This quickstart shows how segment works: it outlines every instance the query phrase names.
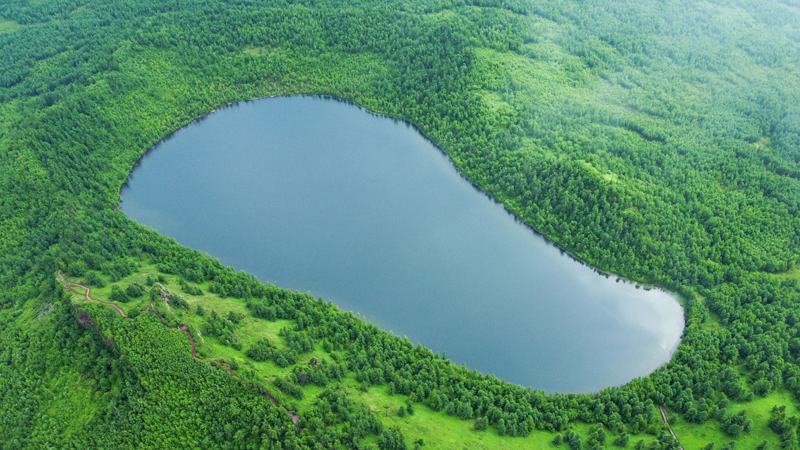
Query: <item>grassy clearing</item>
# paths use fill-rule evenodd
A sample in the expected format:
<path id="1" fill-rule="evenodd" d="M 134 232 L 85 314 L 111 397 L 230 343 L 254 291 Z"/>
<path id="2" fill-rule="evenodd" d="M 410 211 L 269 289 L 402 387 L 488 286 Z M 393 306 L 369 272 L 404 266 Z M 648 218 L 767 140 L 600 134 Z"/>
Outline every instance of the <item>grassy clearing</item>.
<path id="1" fill-rule="evenodd" d="M 785 391 L 777 391 L 747 403 L 733 403 L 728 407 L 729 414 L 734 414 L 746 408 L 748 416 L 753 422 L 753 428 L 751 432 L 743 435 L 736 439 L 737 448 L 754 449 L 765 439 L 770 445 L 766 448 L 775 449 L 780 448 L 780 440 L 778 435 L 770 430 L 767 425 L 773 406 L 785 405 L 787 416 L 800 415 L 791 394 Z M 672 424 L 673 429 L 680 440 L 685 449 L 701 449 L 713 442 L 718 447 L 722 444 L 735 440 L 721 432 L 718 422 L 712 420 L 700 425 L 690 423 L 679 420 Z"/>
<path id="2" fill-rule="evenodd" d="M 53 399 L 44 417 L 39 418 L 40 422 L 44 422 L 45 417 L 50 418 L 66 418 L 67 420 L 62 419 L 60 424 L 64 429 L 66 433 L 74 433 L 87 421 L 95 415 L 97 405 L 94 400 L 91 387 L 77 374 L 73 373 L 61 378 L 55 378 L 50 382 L 48 389 L 53 395 Z"/>
<path id="3" fill-rule="evenodd" d="M 381 419 L 385 426 L 400 426 L 409 442 L 414 442 L 418 439 L 424 439 L 426 449 L 524 449 L 529 450 L 567 448 L 565 444 L 559 447 L 551 444 L 557 433 L 537 430 L 525 438 L 515 438 L 497 435 L 496 430 L 477 431 L 473 429 L 473 421 L 464 420 L 435 411 L 423 404 L 414 404 L 415 411 L 414 415 L 399 416 L 397 412 L 401 406 L 405 405 L 409 397 L 402 395 L 389 395 L 387 387 L 383 386 L 372 387 L 365 393 L 358 390 L 355 380 L 350 379 L 346 385 L 354 397 L 370 407 Z M 632 436 L 628 447 L 632 448 L 635 443 L 642 439 L 648 444 L 656 440 L 654 436 L 642 435 Z M 590 424 L 573 424 L 572 429 L 587 437 L 589 434 Z M 607 448 L 617 448 L 610 444 L 617 435 L 608 432 Z"/>
<path id="4" fill-rule="evenodd" d="M 220 297 L 208 292 L 208 284 L 195 285 L 202 290 L 202 295 L 192 295 L 183 291 L 179 278 L 159 273 L 154 265 L 140 265 L 138 272 L 113 283 L 106 278 L 106 287 L 92 289 L 91 297 L 105 300 L 109 299 L 112 285 L 124 289 L 133 282 L 145 286 L 148 278 L 159 281 L 170 293 L 181 295 L 189 305 L 188 311 L 173 305 L 169 309 L 175 319 L 201 331 L 207 319 L 196 314 L 198 306 L 202 306 L 208 316 L 213 310 L 223 318 L 231 312 L 245 316 L 236 327 L 236 335 L 243 346 L 240 351 L 222 344 L 214 337 L 196 333 L 195 340 L 198 350 L 198 357 L 206 361 L 237 362 L 238 368 L 232 372 L 240 376 L 251 370 L 270 387 L 275 377 L 286 377 L 294 367 L 280 368 L 273 361 L 257 362 L 247 357 L 244 352 L 259 339 L 269 339 L 279 350 L 287 347 L 279 334 L 281 329 L 294 327 L 294 322 L 290 320 L 269 321 L 250 316 L 244 300 Z M 501 436 L 493 429 L 482 431 L 473 430 L 473 420 L 464 420 L 433 410 L 424 404 L 415 404 L 415 414 L 400 417 L 397 411 L 409 401 L 406 395 L 389 395 L 387 385 L 371 386 L 365 393 L 351 374 L 344 379 L 328 386 L 338 385 L 356 401 L 366 405 L 380 417 L 386 427 L 400 426 L 410 444 L 423 438 L 426 449 L 559 449 L 551 443 L 556 433 L 536 431 L 526 438 Z M 754 448 L 765 439 L 774 448 L 779 448 L 779 437 L 766 427 L 774 405 L 787 405 L 787 415 L 800 415 L 788 392 L 780 391 L 747 403 L 733 403 L 728 409 L 731 414 L 747 407 L 749 418 L 753 420 L 753 431 L 736 439 L 739 448 Z M 733 440 L 722 433 L 717 422 L 713 420 L 701 425 L 690 424 L 677 417 L 672 424 L 685 449 L 701 449 L 713 441 L 719 445 Z M 273 387 L 276 396 L 282 405 L 300 413 L 313 406 L 317 397 L 325 388 L 309 384 L 304 389 L 304 399 L 298 400 L 281 393 Z M 335 360 L 338 356 L 324 350 L 318 343 L 313 351 L 301 355 L 296 366 L 305 367 L 311 358 Z M 129 315 L 145 308 L 149 304 L 148 295 L 118 305 Z M 632 435 L 627 448 L 631 448 L 641 439 L 648 445 L 656 440 L 653 435 Z M 578 423 L 571 428 L 588 438 L 590 425 Z M 611 443 L 616 436 L 609 432 L 606 448 L 616 448 Z M 84 298 L 74 295 L 74 301 L 87 302 Z"/>
<path id="5" fill-rule="evenodd" d="M 797 267 L 793 269 L 782 273 L 781 273 L 774 275 L 776 276 L 780 279 L 796 279 L 800 280 L 800 267 Z"/>
<path id="6" fill-rule="evenodd" d="M 268 51 L 266 47 L 259 47 L 245 46 L 242 51 L 246 54 L 254 56 L 259 56 L 268 53 Z"/>
<path id="7" fill-rule="evenodd" d="M 0 19 L 0 34 L 5 33 L 10 33 L 15 31 L 21 27 L 17 22 L 10 20 L 6 20 Z"/>
<path id="8" fill-rule="evenodd" d="M 433 410 L 424 404 L 415 404 L 415 414 L 402 417 L 398 415 L 399 407 L 407 404 L 408 396 L 396 394 L 391 396 L 386 385 L 372 386 L 364 393 L 360 388 L 360 384 L 351 374 L 344 379 L 328 386 L 339 385 L 353 399 L 366 405 L 379 416 L 386 427 L 399 426 L 410 444 L 422 438 L 426 449 L 553 449 L 558 448 L 551 443 L 556 434 L 544 431 L 536 431 L 526 438 L 501 436 L 493 429 L 482 431 L 473 430 L 473 420 L 464 420 Z M 271 361 L 263 362 L 252 361 L 244 352 L 259 339 L 267 338 L 280 349 L 285 348 L 284 340 L 279 336 L 280 329 L 294 326 L 294 322 L 289 320 L 270 321 L 252 317 L 248 313 L 236 327 L 236 334 L 242 344 L 242 351 L 221 344 L 215 337 L 199 335 L 195 337 L 199 357 L 207 361 L 238 362 L 238 369 L 232 372 L 242 377 L 245 371 L 252 370 L 271 387 L 271 381 L 277 377 L 284 377 L 292 371 L 293 367 L 281 368 Z M 230 312 L 247 314 L 246 301 L 237 299 L 225 298 L 209 293 L 207 284 L 198 285 L 203 292 L 202 296 L 184 293 L 176 276 L 160 274 L 154 265 L 142 265 L 137 273 L 112 283 L 106 278 L 107 285 L 102 288 L 92 288 L 91 297 L 108 301 L 113 285 L 123 289 L 134 282 L 144 286 L 148 277 L 153 280 L 162 279 L 161 284 L 172 293 L 181 295 L 189 305 L 189 311 L 173 306 L 169 309 L 178 320 L 201 331 L 206 319 L 195 314 L 199 305 L 209 314 L 212 310 L 224 318 Z M 317 397 L 325 388 L 309 384 L 304 389 L 304 398 L 300 401 L 273 389 L 280 404 L 301 414 L 315 403 Z M 337 358 L 318 344 L 314 350 L 301 356 L 297 364 L 304 367 L 312 357 L 330 360 Z M 117 303 L 128 315 L 146 307 L 149 302 L 146 295 L 127 303 Z M 590 424 L 573 424 L 572 429 L 588 437 Z M 638 436 L 631 436 L 630 448 L 636 442 L 643 438 L 648 444 L 656 439 L 652 436 L 642 434 Z M 88 302 L 75 294 L 74 300 L 78 302 Z M 615 436 L 609 433 L 608 446 Z M 72 280 L 82 282 L 86 280 Z"/>

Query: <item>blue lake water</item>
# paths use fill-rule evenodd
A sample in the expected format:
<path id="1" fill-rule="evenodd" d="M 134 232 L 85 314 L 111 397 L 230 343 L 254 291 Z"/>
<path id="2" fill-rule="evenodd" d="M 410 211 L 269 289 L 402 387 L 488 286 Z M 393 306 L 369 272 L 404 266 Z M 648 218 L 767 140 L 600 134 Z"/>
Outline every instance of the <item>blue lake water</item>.
<path id="1" fill-rule="evenodd" d="M 134 220 L 265 281 L 334 301 L 342 309 L 357 312 L 384 328 L 447 355 L 453 361 L 512 382 L 551 392 L 593 392 L 648 374 L 670 359 L 680 340 L 684 325 L 683 310 L 674 297 L 660 290 L 645 290 L 599 273 L 558 250 L 461 177 L 445 155 L 408 123 L 370 113 L 352 104 L 321 97 L 281 97 L 240 103 L 220 110 L 185 127 L 152 149 L 134 170 L 121 193 L 123 211 Z"/>

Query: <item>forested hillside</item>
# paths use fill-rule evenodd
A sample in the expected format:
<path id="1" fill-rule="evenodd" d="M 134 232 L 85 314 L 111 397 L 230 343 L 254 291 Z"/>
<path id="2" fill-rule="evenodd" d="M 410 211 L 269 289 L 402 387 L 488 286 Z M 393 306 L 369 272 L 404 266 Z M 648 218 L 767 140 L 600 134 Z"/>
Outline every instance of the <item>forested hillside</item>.
<path id="1" fill-rule="evenodd" d="M 661 404 L 684 448 L 798 448 L 800 384 L 800 59 L 800 4 L 795 0 L 738 1 L 561 0 L 299 1 L 4 0 L 0 5 L 0 447 L 5 448 L 423 448 L 679 448 L 661 420 Z M 414 345 L 320 299 L 267 285 L 134 223 L 117 209 L 119 190 L 135 163 L 149 147 L 188 122 L 232 102 L 268 95 L 329 94 L 414 123 L 449 154 L 458 169 L 529 225 L 597 269 L 679 292 L 686 312 L 686 334 L 673 360 L 654 374 L 596 394 L 551 394 L 518 386 L 454 365 L 431 350 Z M 88 298 L 117 303 L 121 312 Z"/>

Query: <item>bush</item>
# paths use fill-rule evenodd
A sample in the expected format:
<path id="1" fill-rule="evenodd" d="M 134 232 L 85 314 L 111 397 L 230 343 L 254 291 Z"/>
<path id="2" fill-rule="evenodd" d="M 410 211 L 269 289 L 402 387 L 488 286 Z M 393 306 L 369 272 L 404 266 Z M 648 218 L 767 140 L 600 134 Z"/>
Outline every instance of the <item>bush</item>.
<path id="1" fill-rule="evenodd" d="M 625 447 L 628 443 L 630 438 L 628 434 L 626 433 L 622 433 L 621 435 L 616 438 L 613 442 L 613 445 L 621 447 Z"/>
<path id="2" fill-rule="evenodd" d="M 85 279 L 86 279 L 87 284 L 99 288 L 105 287 L 106 283 L 96 272 L 90 271 L 86 275 Z"/>
<path id="3" fill-rule="evenodd" d="M 136 284 L 130 284 L 125 290 L 125 292 L 129 298 L 137 298 L 143 295 L 144 291 L 141 287 Z"/>
<path id="4" fill-rule="evenodd" d="M 580 434 L 571 430 L 567 430 L 564 436 L 564 439 L 568 446 L 572 450 L 580 450 L 582 447 L 582 440 Z"/>
<path id="5" fill-rule="evenodd" d="M 273 356 L 274 350 L 274 346 L 269 340 L 265 339 L 261 339 L 251 346 L 246 352 L 246 356 L 256 361 L 262 362 L 271 359 Z"/>
<path id="6" fill-rule="evenodd" d="M 227 317 L 227 321 L 228 320 L 234 324 L 239 324 L 242 318 L 243 318 L 241 314 L 239 313 L 235 313 L 232 311 L 230 311 Z"/>
<path id="7" fill-rule="evenodd" d="M 279 389 L 287 394 L 291 395 L 299 400 L 302 400 L 304 396 L 303 388 L 287 380 L 283 380 L 277 377 L 274 381 L 274 385 Z"/>
<path id="8" fill-rule="evenodd" d="M 399 427 L 395 427 L 388 430 L 384 430 L 378 438 L 378 446 L 380 450 L 407 450 L 408 448 L 402 432 Z"/>
<path id="9" fill-rule="evenodd" d="M 185 282 L 181 282 L 181 289 L 182 289 L 184 293 L 195 296 L 202 296 L 203 292 L 198 286 L 194 285 Z"/>
<path id="10" fill-rule="evenodd" d="M 590 431 L 590 437 L 589 435 L 588 443 L 590 446 L 595 444 L 600 445 L 604 444 L 606 439 L 606 435 L 603 425 L 599 424 L 592 427 Z"/>
<path id="11" fill-rule="evenodd" d="M 111 287 L 110 300 L 111 302 L 120 303 L 127 303 L 130 299 L 125 292 L 120 289 L 116 284 Z"/>
<path id="12" fill-rule="evenodd" d="M 247 305 L 253 315 L 256 317 L 272 321 L 276 320 L 278 318 L 278 314 L 276 308 L 272 306 L 268 306 L 265 302 L 251 301 Z"/>
<path id="13" fill-rule="evenodd" d="M 752 427 L 752 421 L 748 419 L 744 410 L 743 410 L 738 413 L 730 415 L 723 420 L 721 427 L 724 432 L 730 436 L 735 438 L 741 435 L 743 432 L 746 433 L 750 431 Z"/>
<path id="14" fill-rule="evenodd" d="M 186 301 L 182 296 L 174 294 L 170 296 L 170 300 L 169 300 L 174 306 L 182 308 L 187 310 L 189 309 L 189 305 Z"/>
<path id="15" fill-rule="evenodd" d="M 773 388 L 773 383 L 766 379 L 760 379 L 753 384 L 753 392 L 757 395 L 762 396 L 766 396 Z"/>
<path id="16" fill-rule="evenodd" d="M 84 276 L 88 269 L 86 265 L 83 261 L 77 261 L 69 265 L 69 273 L 74 276 L 79 277 Z"/>

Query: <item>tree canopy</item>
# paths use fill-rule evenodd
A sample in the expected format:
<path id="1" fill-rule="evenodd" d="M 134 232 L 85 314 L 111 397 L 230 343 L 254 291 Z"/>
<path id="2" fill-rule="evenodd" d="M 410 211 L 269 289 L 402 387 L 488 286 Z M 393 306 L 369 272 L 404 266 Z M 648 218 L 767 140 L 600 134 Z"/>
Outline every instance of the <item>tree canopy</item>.
<path id="1" fill-rule="evenodd" d="M 0 3 L 0 393 L 0 440 L 5 448 L 56 447 L 344 448 L 348 447 L 409 448 L 401 427 L 384 427 L 376 414 L 338 389 L 335 381 L 353 376 L 366 391 L 377 385 L 408 398 L 407 413 L 416 405 L 472 423 L 510 438 L 557 431 L 569 448 L 606 445 L 623 435 L 647 433 L 660 449 L 676 445 L 664 428 L 656 406 L 665 405 L 690 423 L 712 422 L 731 441 L 754 431 L 747 403 L 776 391 L 789 391 L 795 404 L 800 393 L 800 288 L 797 267 L 800 243 L 800 7 L 795 1 L 507 0 L 356 1 L 312 0 L 125 1 L 119 0 L 11 0 Z M 459 170 L 530 226 L 597 269 L 679 292 L 686 310 L 686 334 L 672 361 L 656 373 L 592 395 L 547 395 L 468 370 L 316 298 L 261 283 L 127 219 L 117 208 L 119 189 L 140 157 L 156 142 L 192 120 L 231 102 L 265 96 L 320 93 L 353 101 L 373 111 L 409 120 L 445 150 Z M 269 384 L 192 359 L 190 344 L 173 315 L 189 306 L 144 294 L 144 286 L 116 284 L 147 264 L 154 264 L 162 274 L 180 278 L 186 294 L 239 298 L 259 321 L 289 320 L 278 349 L 267 340 L 248 348 L 239 341 L 237 318 L 206 307 L 200 335 L 288 372 Z M 116 302 L 154 301 L 154 310 L 121 317 L 114 309 L 68 296 L 54 276 L 60 270 L 98 289 L 111 282 Z M 797 420 L 776 408 L 769 420 L 770 438 L 797 449 Z M 307 356 L 318 345 L 340 359 L 308 367 Z M 299 412 L 299 424 L 284 409 L 314 391 L 314 404 Z M 572 429 L 582 423 L 594 424 L 583 436 Z"/>

